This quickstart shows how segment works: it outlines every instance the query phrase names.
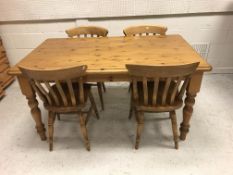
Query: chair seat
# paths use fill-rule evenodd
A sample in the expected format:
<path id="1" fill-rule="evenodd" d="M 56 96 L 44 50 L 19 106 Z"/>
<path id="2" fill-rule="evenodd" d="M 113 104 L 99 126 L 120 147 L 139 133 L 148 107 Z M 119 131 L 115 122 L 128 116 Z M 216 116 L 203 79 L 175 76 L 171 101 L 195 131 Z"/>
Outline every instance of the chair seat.
<path id="1" fill-rule="evenodd" d="M 73 84 L 74 96 L 75 96 L 76 104 L 78 105 L 72 105 L 72 103 L 70 93 L 68 87 L 66 83 L 62 83 L 61 85 L 63 90 L 66 95 L 67 100 L 68 104 L 66 107 L 64 104 L 62 98 L 55 84 L 54 86 L 53 84 L 52 88 L 58 98 L 59 104 L 61 105 L 54 105 L 44 104 L 45 108 L 49 110 L 50 111 L 57 113 L 69 113 L 81 111 L 87 111 L 87 108 L 85 108 L 89 93 L 91 89 L 91 85 L 89 84 L 85 84 L 83 85 L 84 97 L 84 103 L 81 104 L 80 101 L 79 94 L 79 87 L 77 83 Z M 50 96 L 53 96 L 51 95 L 53 94 L 49 93 Z M 55 104 L 55 103 L 56 102 L 52 103 Z"/>
<path id="2" fill-rule="evenodd" d="M 167 105 L 171 103 L 168 101 L 166 101 L 166 105 L 162 105 L 162 97 L 163 91 L 165 84 L 165 82 L 160 82 L 158 87 L 157 100 L 156 105 L 153 105 L 152 103 L 154 84 L 154 82 L 150 81 L 152 82 L 148 82 L 147 86 L 148 90 L 148 105 L 144 105 L 143 85 L 142 82 L 138 82 L 137 87 L 138 91 L 139 99 L 138 101 L 134 101 L 135 106 L 136 110 L 140 111 L 155 112 L 167 112 L 175 110 L 181 107 L 183 103 L 183 101 L 176 98 L 175 99 L 173 104 L 171 105 Z M 173 87 L 175 87 L 176 83 L 175 81 L 171 81 L 171 84 L 167 94 L 168 98 L 166 99 L 170 99 L 169 97 L 171 96 Z"/>

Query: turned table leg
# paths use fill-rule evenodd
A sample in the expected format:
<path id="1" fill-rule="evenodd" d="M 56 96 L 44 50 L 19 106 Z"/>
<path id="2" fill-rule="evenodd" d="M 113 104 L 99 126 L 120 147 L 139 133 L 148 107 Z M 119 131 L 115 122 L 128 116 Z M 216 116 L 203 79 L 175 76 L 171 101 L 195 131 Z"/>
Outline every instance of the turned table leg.
<path id="1" fill-rule="evenodd" d="M 190 123 L 189 125 L 190 121 L 193 111 L 193 106 L 195 102 L 195 100 L 196 94 L 191 94 L 187 92 L 186 94 L 185 105 L 183 109 L 183 122 L 181 123 L 180 130 L 180 138 L 181 140 L 185 140 L 186 138 L 186 136 L 189 131 Z"/>
<path id="2" fill-rule="evenodd" d="M 38 107 L 38 101 L 36 99 L 36 95 L 33 89 L 27 79 L 21 75 L 20 74 L 17 78 L 21 89 L 22 94 L 25 95 L 27 100 L 28 100 L 28 104 L 31 110 L 31 113 L 34 120 L 36 124 L 37 133 L 40 135 L 41 140 L 46 140 L 45 129 L 44 125 L 41 118 L 41 112 L 39 108 Z"/>
<path id="3" fill-rule="evenodd" d="M 192 115 L 193 111 L 193 107 L 195 103 L 195 99 L 196 95 L 200 90 L 203 74 L 203 73 L 198 72 L 193 75 L 187 88 L 185 101 L 185 105 L 183 109 L 183 120 L 181 124 L 180 125 L 180 138 L 181 140 L 185 140 L 186 138 L 186 136 L 189 131 L 190 126 L 190 122 Z"/>

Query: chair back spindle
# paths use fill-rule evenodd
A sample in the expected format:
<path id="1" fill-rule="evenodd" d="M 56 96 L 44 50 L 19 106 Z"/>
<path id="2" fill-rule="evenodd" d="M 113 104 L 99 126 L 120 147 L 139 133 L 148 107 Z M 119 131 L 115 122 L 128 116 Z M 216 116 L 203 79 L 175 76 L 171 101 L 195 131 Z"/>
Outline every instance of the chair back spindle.
<path id="1" fill-rule="evenodd" d="M 159 78 L 154 78 L 153 81 L 154 81 L 154 85 L 152 86 L 154 86 L 153 90 L 152 101 L 152 105 L 156 105 L 157 97 L 159 82 Z"/>

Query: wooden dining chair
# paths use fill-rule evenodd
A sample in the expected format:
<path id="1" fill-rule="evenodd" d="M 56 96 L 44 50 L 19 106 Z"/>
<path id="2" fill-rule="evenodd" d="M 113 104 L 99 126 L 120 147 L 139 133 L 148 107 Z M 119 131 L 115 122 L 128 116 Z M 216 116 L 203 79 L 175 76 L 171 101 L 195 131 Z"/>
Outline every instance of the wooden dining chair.
<path id="1" fill-rule="evenodd" d="M 104 28 L 100 27 L 92 26 L 81 26 L 83 27 L 78 27 L 66 30 L 67 35 L 71 38 L 78 37 L 76 38 L 85 37 L 106 37 L 108 33 L 108 30 Z M 99 98 L 100 98 L 101 106 L 102 110 L 104 110 L 104 105 L 102 89 L 103 87 L 104 92 L 106 92 L 106 88 L 104 82 L 99 82 L 95 83 L 91 83 L 92 85 L 93 86 L 97 86 L 98 90 Z"/>
<path id="2" fill-rule="evenodd" d="M 55 116 L 59 114 L 78 113 L 79 117 L 81 131 L 83 136 L 86 148 L 89 152 L 90 148 L 86 125 L 91 114 L 93 109 L 98 120 L 99 116 L 96 106 L 91 90 L 91 86 L 87 84 L 84 84 L 84 77 L 86 72 L 87 66 L 77 66 L 75 67 L 56 70 L 31 70 L 23 67 L 19 67 L 23 75 L 27 77 L 30 81 L 31 85 L 44 104 L 44 106 L 48 111 L 48 128 L 49 150 L 52 151 L 53 149 L 53 137 Z M 90 100 L 90 104 L 87 103 L 88 99 Z"/>
<path id="3" fill-rule="evenodd" d="M 137 131 L 136 138 L 135 149 L 138 149 L 141 135 L 144 124 L 144 112 L 156 113 L 159 112 L 169 112 L 172 125 L 173 136 L 175 144 L 175 148 L 178 149 L 178 132 L 177 125 L 176 114 L 175 110 L 181 108 L 183 103 L 183 96 L 185 92 L 187 86 L 192 75 L 195 71 L 199 63 L 199 62 L 195 63 L 183 65 L 169 66 L 155 66 L 133 65 L 126 65 L 126 69 L 127 68 L 132 80 L 131 103 L 129 118 L 130 119 L 134 110 L 137 123 Z"/>
<path id="4" fill-rule="evenodd" d="M 163 26 L 159 26 L 145 25 L 141 25 L 139 26 L 135 26 L 129 27 L 124 29 L 123 32 L 125 36 L 134 36 L 151 35 L 160 35 L 164 36 L 166 34 L 167 28 L 168 27 Z"/>

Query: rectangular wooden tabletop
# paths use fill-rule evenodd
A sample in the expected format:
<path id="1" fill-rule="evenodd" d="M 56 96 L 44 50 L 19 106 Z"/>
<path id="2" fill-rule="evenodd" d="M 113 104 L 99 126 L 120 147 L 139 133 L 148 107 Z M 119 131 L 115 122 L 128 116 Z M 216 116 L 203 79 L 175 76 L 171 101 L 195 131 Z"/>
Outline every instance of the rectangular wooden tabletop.
<path id="1" fill-rule="evenodd" d="M 22 74 L 18 69 L 18 65 L 32 69 L 47 70 L 64 68 L 76 65 L 87 65 L 88 67 L 87 74 L 119 74 L 128 72 L 127 71 L 124 65 L 129 64 L 152 65 L 175 65 L 186 64 L 196 62 L 200 62 L 198 69 L 198 71 L 210 71 L 211 67 L 183 38 L 179 35 L 168 35 L 163 37 L 159 36 L 119 37 L 84 38 L 72 38 L 47 39 L 16 65 L 10 69 L 9 74 L 16 75 Z"/>

